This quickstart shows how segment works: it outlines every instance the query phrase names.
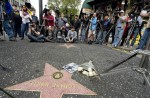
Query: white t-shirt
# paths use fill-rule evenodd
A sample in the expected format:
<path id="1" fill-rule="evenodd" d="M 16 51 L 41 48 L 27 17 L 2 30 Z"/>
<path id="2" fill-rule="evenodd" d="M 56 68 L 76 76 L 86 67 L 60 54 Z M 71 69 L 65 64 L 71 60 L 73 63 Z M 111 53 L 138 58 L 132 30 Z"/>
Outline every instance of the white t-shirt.
<path id="1" fill-rule="evenodd" d="M 77 38 L 77 32 L 75 31 L 70 30 L 69 29 L 68 34 L 69 39 L 70 37 L 73 38 Z"/>
<path id="2" fill-rule="evenodd" d="M 27 14 L 28 15 L 23 15 L 23 13 L 24 12 L 20 11 L 20 15 L 22 18 L 22 22 L 25 24 L 30 22 L 30 20 L 31 18 L 32 20 L 31 15 Z"/>

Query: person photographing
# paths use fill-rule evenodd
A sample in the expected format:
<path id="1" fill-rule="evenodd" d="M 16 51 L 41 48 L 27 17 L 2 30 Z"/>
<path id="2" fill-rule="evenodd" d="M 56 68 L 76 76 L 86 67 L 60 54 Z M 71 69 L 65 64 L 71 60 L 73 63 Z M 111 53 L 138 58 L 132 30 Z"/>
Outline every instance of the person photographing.
<path id="1" fill-rule="evenodd" d="M 50 40 L 47 39 L 44 35 L 40 33 L 40 31 L 37 26 L 36 23 L 32 23 L 30 26 L 29 31 L 27 34 L 27 35 L 30 40 L 30 42 L 45 42 L 45 41 L 49 42 Z"/>

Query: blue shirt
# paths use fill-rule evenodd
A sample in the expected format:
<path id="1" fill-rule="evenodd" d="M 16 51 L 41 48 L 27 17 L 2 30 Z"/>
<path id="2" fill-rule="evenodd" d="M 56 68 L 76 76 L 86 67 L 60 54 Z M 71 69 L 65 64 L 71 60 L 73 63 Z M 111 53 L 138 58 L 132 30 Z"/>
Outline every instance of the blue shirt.
<path id="1" fill-rule="evenodd" d="M 12 7 L 10 3 L 8 2 L 6 2 L 5 5 L 5 10 L 6 14 L 11 14 L 12 10 Z"/>
<path id="2" fill-rule="evenodd" d="M 91 18 L 93 19 L 89 21 L 91 22 L 90 30 L 96 30 L 97 24 L 97 17 L 93 17 L 95 18 Z"/>

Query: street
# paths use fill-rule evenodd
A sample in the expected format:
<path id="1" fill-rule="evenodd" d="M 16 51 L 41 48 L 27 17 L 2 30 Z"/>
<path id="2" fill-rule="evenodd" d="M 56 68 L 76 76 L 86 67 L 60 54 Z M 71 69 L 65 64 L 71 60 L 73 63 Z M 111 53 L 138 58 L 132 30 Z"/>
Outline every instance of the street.
<path id="1" fill-rule="evenodd" d="M 59 79 L 55 80 L 58 84 L 49 91 L 45 87 L 40 92 L 38 88 L 33 91 L 25 89 L 26 85 L 21 86 L 22 88 L 20 90 L 16 90 L 15 87 L 10 87 L 16 85 L 16 88 L 20 87 L 19 83 L 29 83 L 25 81 L 33 80 L 45 75 L 45 70 L 48 70 L 48 73 L 56 72 L 53 70 L 62 70 L 62 67 L 67 64 L 73 62 L 80 65 L 91 60 L 95 66 L 96 69 L 99 75 L 104 71 L 112 66 L 117 62 L 130 55 L 123 52 L 114 50 L 104 45 L 103 46 L 97 45 L 90 45 L 79 43 L 72 44 L 56 43 L 31 43 L 26 40 L 18 40 L 17 42 L 13 42 L 5 41 L 0 42 L 0 87 L 4 89 L 8 93 L 14 97 L 12 98 L 45 98 L 51 96 L 53 96 L 49 98 L 150 98 L 150 87 L 147 85 L 143 85 L 143 76 L 135 71 L 131 70 L 129 67 L 138 66 L 140 62 L 140 58 L 135 57 L 116 68 L 112 70 L 122 69 L 121 71 L 117 71 L 113 73 L 107 74 L 100 76 L 100 80 L 95 77 L 88 77 L 83 75 L 78 72 L 73 73 L 71 77 L 71 81 L 76 81 L 80 86 L 75 89 L 80 89 L 81 84 L 83 88 L 92 93 L 81 92 L 81 94 L 75 93 L 69 93 L 68 89 L 72 89 L 66 86 L 66 90 L 62 92 L 59 90 L 65 85 L 59 85 Z M 2 91 L 0 91 L 0 98 L 11 98 Z M 42 84 L 36 82 L 34 85 L 33 84 L 30 86 L 41 86 L 43 87 L 47 84 Z M 41 80 L 45 83 L 45 80 Z M 50 92 L 53 95 L 49 95 Z M 45 67 L 46 65 L 50 67 Z M 50 82 L 49 86 L 52 83 Z M 27 88 L 31 89 L 32 87 Z M 51 70 L 48 68 L 52 68 Z M 56 96 L 61 95 L 62 96 Z"/>

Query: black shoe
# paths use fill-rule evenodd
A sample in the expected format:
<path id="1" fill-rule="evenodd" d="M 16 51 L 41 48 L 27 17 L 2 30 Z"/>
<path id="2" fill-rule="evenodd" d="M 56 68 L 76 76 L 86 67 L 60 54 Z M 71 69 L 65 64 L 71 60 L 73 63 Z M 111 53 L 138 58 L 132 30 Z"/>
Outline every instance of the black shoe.
<path id="1" fill-rule="evenodd" d="M 91 45 L 92 43 L 91 39 L 89 42 L 88 40 L 88 44 Z"/>
<path id="2" fill-rule="evenodd" d="M 30 42 L 34 42 L 36 41 L 30 40 Z"/>

